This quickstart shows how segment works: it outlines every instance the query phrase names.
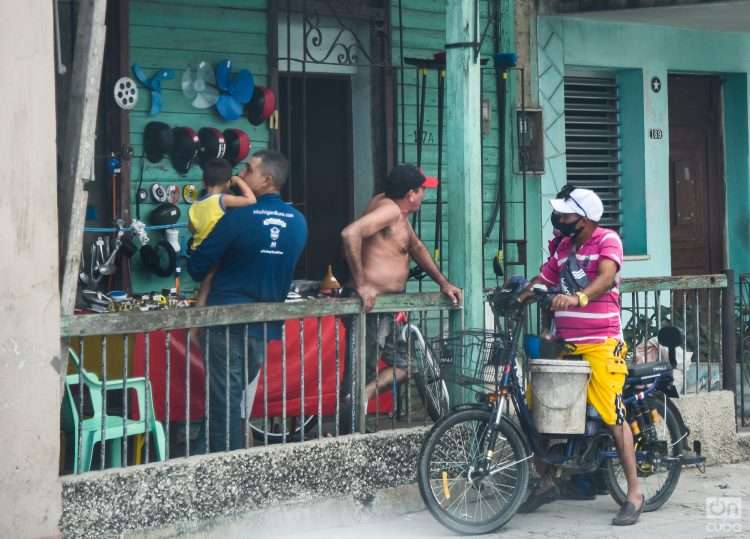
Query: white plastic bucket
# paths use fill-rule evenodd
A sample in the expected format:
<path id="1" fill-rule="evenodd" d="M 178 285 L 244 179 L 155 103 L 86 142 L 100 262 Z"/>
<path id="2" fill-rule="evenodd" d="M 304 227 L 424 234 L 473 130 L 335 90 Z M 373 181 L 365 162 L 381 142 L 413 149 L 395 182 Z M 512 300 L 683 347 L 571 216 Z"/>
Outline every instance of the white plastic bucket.
<path id="1" fill-rule="evenodd" d="M 590 377 L 591 369 L 587 362 L 579 360 L 535 359 L 529 361 L 531 377 L 532 415 L 537 432 L 553 434 L 583 434 L 585 430 L 587 385 Z"/>

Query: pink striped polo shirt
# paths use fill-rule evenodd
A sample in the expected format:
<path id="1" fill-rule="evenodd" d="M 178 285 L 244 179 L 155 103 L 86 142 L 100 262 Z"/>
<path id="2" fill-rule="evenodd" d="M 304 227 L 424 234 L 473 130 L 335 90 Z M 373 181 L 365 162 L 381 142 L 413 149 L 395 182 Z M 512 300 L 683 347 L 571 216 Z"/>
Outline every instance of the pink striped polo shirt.
<path id="1" fill-rule="evenodd" d="M 607 258 L 612 260 L 619 266 L 614 287 L 598 298 L 590 301 L 585 308 L 576 307 L 569 310 L 555 312 L 555 332 L 558 337 L 573 343 L 592 343 L 601 342 L 611 337 L 622 338 L 620 315 L 619 288 L 620 279 L 619 274 L 623 258 L 623 249 L 621 239 L 615 231 L 597 226 L 590 238 L 576 250 L 577 263 L 585 272 L 590 283 L 596 278 L 600 259 Z M 566 261 L 573 246 L 572 240 L 566 237 L 560 243 L 556 251 L 541 268 L 540 277 L 550 285 L 557 286 L 560 282 L 560 269 Z"/>

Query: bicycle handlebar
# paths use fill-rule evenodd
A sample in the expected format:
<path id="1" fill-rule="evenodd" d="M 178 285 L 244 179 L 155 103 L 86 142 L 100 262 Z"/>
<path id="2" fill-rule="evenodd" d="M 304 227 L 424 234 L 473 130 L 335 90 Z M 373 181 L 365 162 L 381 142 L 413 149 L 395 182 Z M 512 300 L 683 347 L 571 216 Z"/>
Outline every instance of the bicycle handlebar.
<path id="1" fill-rule="evenodd" d="M 529 288 L 527 280 L 514 277 L 503 286 L 495 289 L 488 298 L 490 304 L 493 311 L 496 315 L 507 314 L 517 312 L 530 303 L 537 302 L 544 310 L 549 310 L 553 297 L 561 292 L 555 289 L 550 289 L 545 285 L 538 283 Z M 521 296 L 528 291 L 532 293 L 521 301 Z"/>

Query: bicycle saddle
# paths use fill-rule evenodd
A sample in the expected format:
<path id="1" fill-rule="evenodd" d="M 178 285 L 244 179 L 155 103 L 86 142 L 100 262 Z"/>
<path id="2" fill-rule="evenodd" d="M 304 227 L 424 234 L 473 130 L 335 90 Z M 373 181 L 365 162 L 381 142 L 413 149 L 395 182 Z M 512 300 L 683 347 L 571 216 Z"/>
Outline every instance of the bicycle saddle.
<path id="1" fill-rule="evenodd" d="M 628 369 L 628 376 L 635 378 L 649 378 L 658 376 L 666 372 L 672 372 L 672 365 L 668 362 L 651 362 L 649 363 L 645 363 L 634 365 L 630 365 Z"/>

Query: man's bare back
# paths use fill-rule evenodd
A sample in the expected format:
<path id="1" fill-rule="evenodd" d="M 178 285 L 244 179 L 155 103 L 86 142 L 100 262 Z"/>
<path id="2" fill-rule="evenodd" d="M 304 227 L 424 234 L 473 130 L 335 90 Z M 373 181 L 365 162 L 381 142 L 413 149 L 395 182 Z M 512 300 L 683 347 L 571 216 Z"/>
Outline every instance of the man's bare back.
<path id="1" fill-rule="evenodd" d="M 394 223 L 380 230 L 372 236 L 362 239 L 362 266 L 364 281 L 374 288 L 377 294 L 402 292 L 405 288 L 409 269 L 409 245 L 413 231 L 407 217 L 399 211 L 399 217 Z M 363 215 L 366 215 L 384 206 L 398 207 L 393 200 L 379 194 L 372 199 Z"/>

